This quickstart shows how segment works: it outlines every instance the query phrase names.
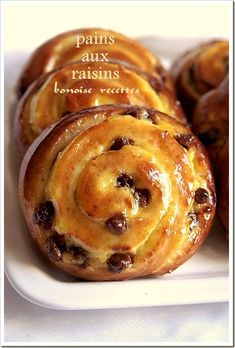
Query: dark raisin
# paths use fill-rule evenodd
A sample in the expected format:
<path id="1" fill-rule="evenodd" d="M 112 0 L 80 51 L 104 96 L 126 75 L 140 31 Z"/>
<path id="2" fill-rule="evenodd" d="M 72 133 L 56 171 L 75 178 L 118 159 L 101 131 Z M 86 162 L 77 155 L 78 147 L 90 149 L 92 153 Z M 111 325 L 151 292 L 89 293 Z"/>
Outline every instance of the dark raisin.
<path id="1" fill-rule="evenodd" d="M 134 145 L 134 141 L 135 140 L 124 137 L 119 137 L 115 139 L 112 144 L 110 148 L 110 150 L 120 150 L 123 146 L 128 145 Z"/>
<path id="2" fill-rule="evenodd" d="M 139 205 L 143 207 L 146 207 L 149 203 L 151 198 L 151 194 L 149 190 L 147 189 L 136 189 L 134 193 L 134 196 L 138 202 Z"/>
<path id="3" fill-rule="evenodd" d="M 199 138 L 204 145 L 207 146 L 214 144 L 217 141 L 218 137 L 218 130 L 214 128 L 212 128 L 207 131 L 203 133 L 199 134 Z"/>
<path id="4" fill-rule="evenodd" d="M 194 136 L 191 134 L 180 134 L 176 136 L 175 135 L 175 140 L 182 146 L 186 149 L 189 149 L 193 142 Z"/>
<path id="5" fill-rule="evenodd" d="M 117 235 L 123 234 L 126 230 L 127 230 L 128 226 L 127 220 L 124 214 L 123 213 L 119 213 L 110 218 L 106 221 L 106 224 L 109 228 L 111 232 Z"/>
<path id="6" fill-rule="evenodd" d="M 109 271 L 113 272 L 118 273 L 129 267 L 133 262 L 133 259 L 130 254 L 117 252 L 118 253 L 113 254 L 107 261 L 107 263 Z"/>
<path id="7" fill-rule="evenodd" d="M 203 204 L 208 202 L 209 196 L 208 191 L 202 188 L 200 188 L 196 190 L 195 195 L 195 201 L 199 204 Z"/>
<path id="8" fill-rule="evenodd" d="M 149 115 L 148 110 L 147 110 L 143 108 L 137 108 L 133 107 L 125 111 L 125 114 L 128 115 L 132 116 L 138 119 L 148 119 L 149 117 Z"/>
<path id="9" fill-rule="evenodd" d="M 33 222 L 36 224 L 43 226 L 45 228 L 50 228 L 52 224 L 53 218 L 55 213 L 55 209 L 52 202 L 50 201 L 45 201 L 44 203 L 43 201 L 35 211 L 33 218 Z"/>
<path id="10" fill-rule="evenodd" d="M 116 186 L 119 187 L 128 187 L 132 189 L 134 188 L 134 179 L 132 177 L 125 173 L 121 173 L 121 175 L 117 178 L 116 182 Z"/>
<path id="11" fill-rule="evenodd" d="M 62 256 L 60 249 L 59 249 L 54 240 L 50 237 L 49 237 L 47 241 L 46 246 L 48 257 L 49 257 L 51 261 L 55 262 L 60 260 Z"/>
<path id="12" fill-rule="evenodd" d="M 80 267 L 85 268 L 89 265 L 89 259 L 88 252 L 84 249 L 81 247 L 75 246 L 71 246 L 70 245 L 69 250 L 73 256 L 73 262 Z"/>
<path id="13" fill-rule="evenodd" d="M 67 250 L 67 248 L 64 235 L 58 234 L 60 233 L 55 232 L 50 238 L 54 241 L 62 253 L 63 252 Z"/>

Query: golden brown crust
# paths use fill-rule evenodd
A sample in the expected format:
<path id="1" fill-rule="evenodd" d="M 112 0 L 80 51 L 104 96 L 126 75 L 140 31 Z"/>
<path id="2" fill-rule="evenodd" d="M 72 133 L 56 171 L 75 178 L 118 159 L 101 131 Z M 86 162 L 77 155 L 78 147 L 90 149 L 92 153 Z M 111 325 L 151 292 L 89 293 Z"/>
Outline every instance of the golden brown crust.
<path id="1" fill-rule="evenodd" d="M 218 151 L 219 151 L 226 141 L 228 136 L 229 130 L 229 81 L 227 76 L 223 82 L 215 89 L 212 90 L 201 97 L 195 109 L 192 122 L 193 130 L 198 136 L 206 147 L 209 153 L 212 163 L 215 163 Z"/>
<path id="2" fill-rule="evenodd" d="M 216 88 L 207 93 L 201 97 L 195 109 L 193 120 L 193 129 L 206 147 L 213 165 L 217 180 L 218 199 L 217 214 L 224 228 L 228 231 L 229 198 L 228 195 L 228 145 L 229 123 L 229 81 L 227 76 L 221 84 Z"/>
<path id="3" fill-rule="evenodd" d="M 66 114 L 82 110 L 84 108 L 106 104 L 130 104 L 141 105 L 157 109 L 174 117 L 182 122 L 186 123 L 186 119 L 179 103 L 172 92 L 168 90 L 156 76 L 138 69 L 132 68 L 128 65 L 121 65 L 113 62 L 105 63 L 84 63 L 80 62 L 64 66 L 42 76 L 32 84 L 23 97 L 18 106 L 15 119 L 15 135 L 17 147 L 23 155 L 27 148 L 38 135 L 50 124 L 58 120 Z M 99 78 L 88 78 L 95 76 Z M 60 93 L 66 90 L 69 92 Z"/>
<path id="4" fill-rule="evenodd" d="M 121 105 L 110 105 L 88 109 L 64 118 L 44 131 L 28 149 L 21 168 L 19 188 L 22 208 L 31 233 L 43 252 L 61 269 L 77 277 L 93 280 L 122 280 L 154 273 L 158 275 L 171 271 L 188 259 L 198 248 L 207 235 L 213 219 L 215 208 L 215 190 L 209 162 L 202 146 L 189 128 L 160 112 L 144 108 Z"/>
<path id="5" fill-rule="evenodd" d="M 218 151 L 218 154 L 216 164 L 216 171 L 217 185 L 218 199 L 217 214 L 220 221 L 225 230 L 228 231 L 229 225 L 229 149 L 228 151 L 229 145 L 229 141 L 227 140 L 223 147 Z"/>
<path id="6" fill-rule="evenodd" d="M 215 40 L 210 42 L 201 44 L 190 50 L 178 58 L 174 63 L 171 71 L 176 84 L 177 94 L 185 110 L 187 117 L 191 120 L 195 105 L 201 97 L 203 95 L 209 91 L 219 86 L 226 76 L 228 72 L 228 63 L 229 45 L 227 40 Z"/>
<path id="7" fill-rule="evenodd" d="M 174 84 L 171 75 L 165 70 L 157 57 L 156 57 L 138 42 L 118 33 L 110 30 L 106 30 L 98 28 L 86 28 L 63 33 L 49 40 L 43 44 L 33 53 L 22 74 L 20 79 L 19 88 L 21 95 L 24 93 L 31 83 L 41 75 L 63 65 L 81 60 L 84 54 L 108 53 L 108 59 L 128 63 L 138 68 L 161 76 L 163 82 L 166 83 L 167 88 L 174 90 Z M 88 44 L 83 43 L 77 47 L 77 36 L 87 38 Z M 109 37 L 113 37 L 115 42 L 109 41 Z M 103 59 L 102 54 L 98 59 Z M 99 41 L 100 36 L 103 41 Z"/>

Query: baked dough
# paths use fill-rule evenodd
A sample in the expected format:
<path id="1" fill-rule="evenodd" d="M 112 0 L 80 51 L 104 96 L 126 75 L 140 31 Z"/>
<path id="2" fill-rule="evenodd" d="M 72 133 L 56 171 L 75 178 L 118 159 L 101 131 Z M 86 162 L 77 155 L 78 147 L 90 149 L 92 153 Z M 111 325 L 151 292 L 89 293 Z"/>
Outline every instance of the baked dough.
<path id="1" fill-rule="evenodd" d="M 221 84 L 216 88 L 207 93 L 201 97 L 196 107 L 193 118 L 192 123 L 194 132 L 196 133 L 209 152 L 212 163 L 215 163 L 218 151 L 222 148 L 226 142 L 228 137 L 229 131 L 229 81 L 227 76 Z"/>
<path id="2" fill-rule="evenodd" d="M 165 87 L 158 78 L 151 74 L 129 66 L 115 63 L 84 63 L 80 62 L 64 66 L 42 76 L 32 84 L 25 94 L 17 107 L 15 123 L 15 134 L 17 147 L 23 155 L 27 148 L 40 133 L 49 125 L 70 113 L 82 110 L 84 108 L 106 104 L 131 104 L 145 106 L 157 109 L 168 114 L 182 122 L 187 122 L 179 102 L 176 99 L 174 94 Z"/>
<path id="3" fill-rule="evenodd" d="M 228 152 L 229 145 L 229 141 L 227 140 L 223 147 L 218 151 L 218 154 L 216 164 L 217 187 L 218 196 L 217 215 L 219 219 L 219 220 L 226 231 L 228 231 L 229 225 L 229 150 Z"/>
<path id="4" fill-rule="evenodd" d="M 142 107 L 125 105 L 93 107 L 63 118 L 58 122 L 48 127 L 35 141 L 28 150 L 21 166 L 19 187 L 22 208 L 30 231 L 43 253 L 57 266 L 66 272 L 80 278 L 92 280 L 122 280 L 151 274 L 162 275 L 175 269 L 190 257 L 198 248 L 207 236 L 213 219 L 215 208 L 215 190 L 209 162 L 203 147 L 187 126 L 160 112 Z"/>
<path id="5" fill-rule="evenodd" d="M 229 86 L 228 75 L 223 82 L 215 89 L 205 94 L 199 101 L 195 110 L 193 121 L 193 128 L 196 133 L 207 149 L 214 168 L 215 173 L 217 180 L 218 199 L 217 212 L 218 217 L 226 231 L 228 231 L 229 199 L 228 190 L 228 176 L 229 158 L 228 151 L 229 119 Z"/>
<path id="6" fill-rule="evenodd" d="M 216 40 L 198 46 L 186 53 L 177 60 L 173 66 L 172 71 L 174 78 L 176 82 L 177 94 L 181 102 L 187 117 L 192 123 L 192 129 L 200 139 L 207 149 L 217 178 L 218 200 L 217 214 L 223 226 L 228 230 L 228 208 L 229 204 L 228 189 L 228 145 L 229 123 L 229 89 L 228 66 L 229 44 L 227 40 Z"/>
<path id="7" fill-rule="evenodd" d="M 29 85 L 41 75 L 63 65 L 84 59 L 84 55 L 98 54 L 101 63 L 103 59 L 103 54 L 108 53 L 108 59 L 128 63 L 138 68 L 156 75 L 169 89 L 174 90 L 174 84 L 171 75 L 163 67 L 160 60 L 138 42 L 114 31 L 97 28 L 86 28 L 63 33 L 49 40 L 43 44 L 33 53 L 24 70 L 20 78 L 19 89 L 21 95 L 25 92 Z M 77 47 L 77 37 L 83 37 L 87 39 L 82 43 L 83 40 L 80 40 L 81 44 Z M 110 40 L 111 37 L 115 39 Z M 91 60 L 93 58 L 89 56 Z"/>
<path id="8" fill-rule="evenodd" d="M 202 95 L 215 88 L 223 81 L 228 73 L 228 66 L 229 44 L 227 40 L 215 40 L 210 42 L 199 45 L 190 50 L 178 58 L 173 65 L 172 70 L 173 77 L 176 83 L 177 94 L 181 102 L 189 120 L 191 120 L 196 103 L 198 102 Z"/>

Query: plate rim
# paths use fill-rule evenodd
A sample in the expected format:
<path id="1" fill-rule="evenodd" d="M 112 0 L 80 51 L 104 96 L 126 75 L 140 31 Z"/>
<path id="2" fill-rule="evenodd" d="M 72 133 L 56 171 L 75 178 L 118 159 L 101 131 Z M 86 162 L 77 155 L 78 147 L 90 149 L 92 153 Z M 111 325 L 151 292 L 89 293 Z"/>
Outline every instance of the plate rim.
<path id="1" fill-rule="evenodd" d="M 78 282 L 70 283 L 70 291 L 71 289 L 71 283 L 73 288 L 80 288 L 80 296 L 81 294 L 81 283 L 84 288 L 82 291 L 86 293 L 87 287 L 97 285 L 103 288 L 113 286 L 115 283 L 128 285 L 134 283 L 136 292 L 140 295 L 145 296 L 140 302 L 136 297 L 132 302 L 126 303 L 121 296 L 115 304 L 114 300 L 111 305 L 108 301 L 103 302 L 100 298 L 96 299 L 96 304 L 90 305 L 85 304 L 81 301 L 75 301 L 76 303 L 72 305 L 63 300 L 63 302 L 50 298 L 46 299 L 39 296 L 35 293 L 30 292 L 28 287 L 18 283 L 15 280 L 11 275 L 6 264 L 5 267 L 5 273 L 8 281 L 18 294 L 31 303 L 43 307 L 58 310 L 88 310 L 107 309 L 130 308 L 134 308 L 158 306 L 184 305 L 191 304 L 216 303 L 229 301 L 229 278 L 225 271 L 211 276 L 191 277 L 191 278 L 173 279 L 167 278 L 164 279 L 175 287 L 183 287 L 185 290 L 181 295 L 180 299 L 175 298 L 173 300 L 168 298 L 163 300 L 159 297 L 156 296 L 154 301 L 152 294 L 148 299 L 148 294 L 142 285 L 149 285 L 150 282 L 154 284 L 151 289 L 152 292 L 157 290 L 157 283 L 161 282 L 162 286 L 162 277 L 138 279 L 124 281 L 88 282 L 80 283 Z M 194 294 L 192 299 L 192 294 L 188 297 L 188 290 L 191 286 L 195 286 L 201 291 L 194 290 Z M 216 292 L 212 298 L 211 296 L 211 292 L 207 290 L 217 289 L 220 286 L 220 293 Z M 120 294 L 120 293 L 116 288 L 116 292 Z M 137 288 L 139 287 L 143 288 L 140 290 Z M 159 282 L 155 281 L 159 278 Z M 165 284 L 163 285 L 167 286 L 170 284 Z M 160 295 L 164 292 L 160 291 Z M 157 292 L 154 294 L 158 295 Z"/>

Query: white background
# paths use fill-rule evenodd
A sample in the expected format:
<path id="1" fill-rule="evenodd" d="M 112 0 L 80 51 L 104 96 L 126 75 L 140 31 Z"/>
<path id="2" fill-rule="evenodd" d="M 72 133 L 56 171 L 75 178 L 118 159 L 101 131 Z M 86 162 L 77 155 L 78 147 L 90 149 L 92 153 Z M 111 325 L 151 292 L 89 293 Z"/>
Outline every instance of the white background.
<path id="1" fill-rule="evenodd" d="M 217 343 L 221 341 L 227 342 L 229 338 L 228 325 L 228 304 L 224 303 L 197 305 L 129 309 L 74 312 L 45 309 L 31 304 L 19 296 L 6 281 L 5 286 L 5 342 L 36 342 L 53 342 L 57 343 L 70 342 L 78 345 L 84 342 L 150 342 L 170 344 L 174 342 L 186 342 Z M 226 2 L 180 2 L 137 2 L 99 3 L 63 2 L 54 1 L 50 3 L 45 1 L 32 3 L 19 1 L 15 2 L 6 1 L 5 5 L 4 22 L 4 48 L 6 53 L 12 52 L 23 53 L 31 51 L 44 41 L 54 35 L 67 30 L 83 27 L 100 27 L 112 29 L 133 37 L 142 37 L 161 36 L 194 38 L 199 37 L 228 37 L 230 25 L 229 9 L 232 3 Z"/>
<path id="2" fill-rule="evenodd" d="M 5 50 L 28 50 L 30 46 L 32 50 L 40 44 L 51 37 L 61 32 L 73 29 L 85 27 L 100 27 L 115 30 L 133 37 L 138 37 L 152 35 L 158 35 L 182 37 L 228 37 L 231 23 L 229 23 L 229 11 L 231 7 L 231 2 L 227 1 L 216 2 L 212 1 L 184 1 L 180 2 L 172 1 L 144 1 L 140 2 L 136 1 L 121 1 L 117 2 L 101 1 L 90 2 L 68 1 L 61 2 L 57 1 L 45 1 L 37 2 L 7 1 L 6 4 L 4 20 L 5 28 Z"/>

